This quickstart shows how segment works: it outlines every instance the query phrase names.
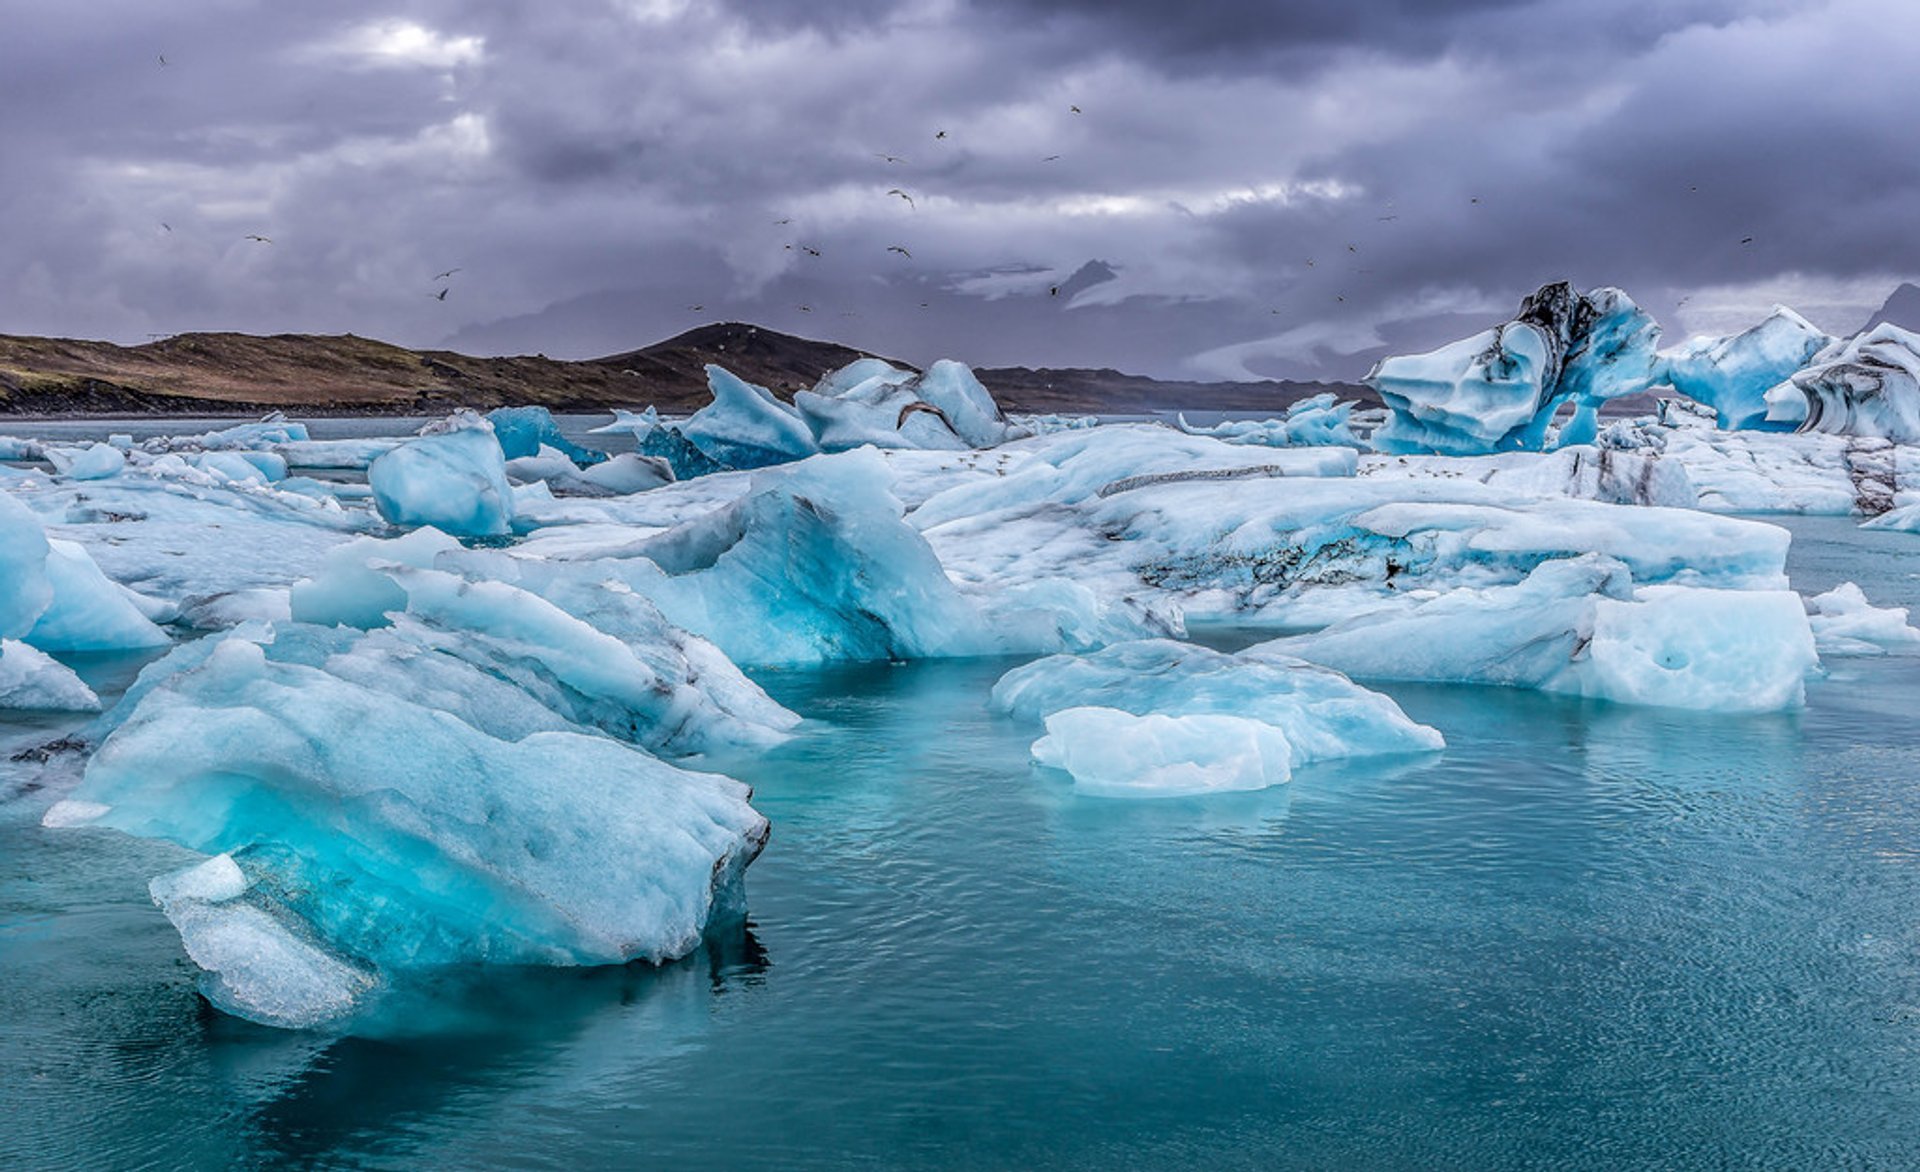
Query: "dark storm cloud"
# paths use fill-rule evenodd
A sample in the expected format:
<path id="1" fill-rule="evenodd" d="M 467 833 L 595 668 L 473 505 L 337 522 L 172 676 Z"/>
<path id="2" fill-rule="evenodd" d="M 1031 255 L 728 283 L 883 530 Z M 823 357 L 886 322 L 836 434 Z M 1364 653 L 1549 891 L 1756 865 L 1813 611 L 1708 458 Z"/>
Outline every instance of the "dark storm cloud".
<path id="1" fill-rule="evenodd" d="M 1780 297 L 1859 316 L 1898 279 L 1920 273 L 1920 239 L 1899 229 L 1920 199 L 1906 111 L 1920 107 L 1920 16 L 1902 0 L 1457 0 L 1162 5 L 1024 0 L 784 0 L 272 5 L 238 0 L 65 9 L 0 0 L 0 223 L 0 331 L 141 337 L 177 329 L 348 330 L 406 341 L 582 354 L 624 350 L 709 319 L 738 316 L 915 359 L 1120 365 L 1172 374 L 1327 369 L 1353 375 L 1381 345 L 1428 345 L 1495 317 L 1543 280 L 1621 284 L 1677 327 L 1728 324 Z M 1082 289 L 1069 276 L 1094 258 L 1113 265 L 1114 278 Z M 460 267 L 444 302 L 431 275 Z"/>

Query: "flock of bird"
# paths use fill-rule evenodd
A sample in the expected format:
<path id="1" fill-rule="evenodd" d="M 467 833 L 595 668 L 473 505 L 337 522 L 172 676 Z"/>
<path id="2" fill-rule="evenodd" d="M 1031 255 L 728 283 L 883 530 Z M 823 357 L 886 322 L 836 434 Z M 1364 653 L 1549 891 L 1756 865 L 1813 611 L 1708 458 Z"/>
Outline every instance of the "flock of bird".
<path id="1" fill-rule="evenodd" d="M 462 271 L 458 266 L 434 274 L 430 283 L 440 286 L 427 296 L 444 304 L 451 290 L 451 278 Z M 902 186 L 894 186 L 885 192 L 885 197 L 899 197 L 912 212 L 919 209 L 914 196 Z M 820 258 L 823 250 L 805 242 L 793 241 L 782 246 L 786 251 L 799 251 L 809 257 Z M 873 156 L 888 165 L 910 165 L 906 156 L 876 151 Z M 273 245 L 273 239 L 261 233 L 247 233 L 242 240 L 261 245 Z M 890 244 L 884 249 L 911 261 L 913 253 L 903 244 Z M 1378 223 L 1390 223 L 1399 220 L 1399 214 L 1390 212 L 1376 217 Z M 937 129 L 932 137 L 936 141 L 949 141 L 947 129 Z M 1040 157 L 1041 162 L 1050 164 L 1064 157 L 1056 153 Z M 772 221 L 777 227 L 793 224 L 793 217 L 789 216 Z M 1084 112 L 1078 104 L 1068 104 L 1068 113 L 1078 116 Z M 1061 287 L 1056 284 L 1048 286 L 1049 297 L 1059 297 Z M 1741 246 L 1751 246 L 1756 238 L 1750 235 L 1738 241 Z M 814 308 L 804 303 L 795 306 L 800 312 L 812 313 Z M 704 302 L 687 306 L 690 312 L 704 311 Z M 161 67 L 169 67 L 168 57 L 161 53 L 157 58 Z M 1333 301 L 1344 303 L 1347 299 L 1344 293 L 1334 292 Z M 162 221 L 159 226 L 170 235 L 174 230 L 170 223 Z M 1315 258 L 1307 257 L 1304 265 L 1312 269 L 1318 264 Z M 1348 242 L 1346 252 L 1357 255 L 1358 247 Z M 1469 205 L 1482 205 L 1481 197 L 1472 196 Z M 1692 184 L 1688 190 L 1696 194 L 1700 188 Z M 1372 270 L 1355 268 L 1355 273 L 1366 273 Z M 919 306 L 926 309 L 930 303 L 922 301 Z M 1272 309 L 1272 314 L 1278 315 L 1282 310 Z M 841 316 L 856 316 L 844 312 Z"/>

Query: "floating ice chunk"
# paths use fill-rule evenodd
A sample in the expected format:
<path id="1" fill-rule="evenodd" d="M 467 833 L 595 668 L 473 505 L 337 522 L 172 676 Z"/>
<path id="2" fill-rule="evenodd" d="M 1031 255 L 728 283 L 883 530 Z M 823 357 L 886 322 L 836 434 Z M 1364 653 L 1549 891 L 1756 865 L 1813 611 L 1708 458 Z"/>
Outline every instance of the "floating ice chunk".
<path id="1" fill-rule="evenodd" d="M 487 420 L 492 424 L 495 436 L 508 460 L 537 455 L 543 447 L 555 450 L 577 465 L 592 465 L 608 459 L 606 453 L 573 443 L 562 434 L 548 409 L 540 406 L 500 407 L 488 413 Z"/>
<path id="2" fill-rule="evenodd" d="M 1115 709 L 1139 715 L 1232 715 L 1282 730 L 1295 763 L 1368 755 L 1419 752 L 1444 747 L 1439 732 L 1411 721 L 1391 699 L 1353 683 L 1338 672 L 1287 655 L 1261 651 L 1228 654 L 1170 639 L 1126 641 L 1086 655 L 1055 655 L 1009 671 L 993 688 L 991 707 L 1019 718 L 1038 720 L 1071 707 Z"/>
<path id="3" fill-rule="evenodd" d="M 294 917 L 278 913 L 270 902 L 244 902 L 248 881 L 231 855 L 221 854 L 181 871 L 154 879 L 149 885 L 153 900 L 174 925 L 190 958 L 206 973 L 202 989 L 213 1004 L 237 1016 L 284 1028 L 309 1028 L 348 1014 L 379 984 L 376 975 L 337 959 L 311 938 Z"/>
<path id="4" fill-rule="evenodd" d="M 846 451 L 867 444 L 882 448 L 965 450 L 969 445 L 954 430 L 944 414 L 918 397 L 914 382 L 892 382 L 875 377 L 831 397 L 812 392 L 798 392 L 793 404 L 814 434 L 820 451 Z"/>
<path id="5" fill-rule="evenodd" d="M 1103 797 L 1170 797 L 1260 789 L 1290 780 L 1293 751 L 1283 730 L 1259 721 L 1229 715 L 1136 715 L 1110 708 L 1078 706 L 1046 717 L 1047 735 L 1034 742 L 1030 752 L 1038 763 L 1070 773 L 1079 791 Z"/>
<path id="6" fill-rule="evenodd" d="M 1389 422 L 1371 437 L 1377 450 L 1398 453 L 1478 454 L 1498 450 L 1540 448 L 1559 405 L 1569 401 L 1588 409 L 1605 400 L 1646 389 L 1656 371 L 1658 326 L 1619 289 L 1602 288 L 1583 295 L 1564 282 L 1543 287 L 1523 301 L 1515 320 L 1426 354 L 1384 358 L 1367 378 L 1393 411 Z M 1569 442 L 1586 438 L 1577 431 L 1564 438 Z M 1585 428 L 1591 417 L 1575 416 Z"/>
<path id="7" fill-rule="evenodd" d="M 399 446 L 404 440 L 384 437 L 370 437 L 359 439 L 314 440 L 276 444 L 272 450 L 283 458 L 290 469 L 365 470 L 378 458 Z"/>
<path id="8" fill-rule="evenodd" d="M 284 480 L 288 472 L 287 460 L 273 452 L 248 449 L 235 451 L 217 450 L 194 454 L 191 458 L 192 466 L 210 474 L 218 481 L 235 484 L 267 484 Z"/>
<path id="9" fill-rule="evenodd" d="M 1008 426 L 996 402 L 967 365 L 951 360 L 939 360 L 914 382 L 916 396 L 940 413 L 940 417 L 966 445 L 976 448 L 990 447 L 1009 439 Z"/>
<path id="10" fill-rule="evenodd" d="M 309 431 L 304 424 L 288 421 L 282 413 L 275 412 L 256 423 L 239 425 L 175 441 L 208 450 L 265 449 L 279 445 L 310 442 Z"/>
<path id="11" fill-rule="evenodd" d="M 917 377 L 914 372 L 896 367 L 882 359 L 868 357 L 856 360 L 823 376 L 812 389 L 813 394 L 826 397 L 837 397 L 858 386 L 874 380 L 887 384 L 897 384 L 911 381 Z"/>
<path id="12" fill-rule="evenodd" d="M 557 449 L 543 445 L 534 453 L 507 458 L 505 467 L 509 480 L 515 484 L 571 478 L 579 473 L 579 466 L 569 457 Z"/>
<path id="13" fill-rule="evenodd" d="M 368 474 L 379 516 L 395 525 L 430 526 L 461 536 L 500 536 L 509 534 L 512 516 L 512 493 L 506 477 L 504 456 L 484 422 L 413 440 L 374 460 Z"/>
<path id="14" fill-rule="evenodd" d="M 369 563 L 431 568 L 441 554 L 461 548 L 454 538 L 431 527 L 424 527 L 397 539 L 359 538 L 328 551 L 319 574 L 291 586 L 290 616 L 300 622 L 371 629 L 388 624 L 388 612 L 405 610 L 408 596 L 389 574 Z"/>
<path id="15" fill-rule="evenodd" d="M 1359 678 L 1437 680 L 1517 686 L 1636 704 L 1728 711 L 1766 711 L 1795 706 L 1803 700 L 1803 677 L 1816 663 L 1812 634 L 1797 596 L 1786 590 L 1731 590 L 1659 585 L 1634 587 L 1626 566 L 1612 557 L 1588 555 L 1545 562 L 1518 584 L 1456 590 L 1406 608 L 1367 614 L 1313 634 L 1287 637 L 1260 646 L 1338 668 Z"/>
<path id="16" fill-rule="evenodd" d="M 713 401 L 685 421 L 676 431 L 708 458 L 721 466 L 739 469 L 757 468 L 797 460 L 820 451 L 811 431 L 795 408 L 778 400 L 769 390 L 742 380 L 718 365 L 708 364 L 706 370 Z"/>
<path id="17" fill-rule="evenodd" d="M 1393 452 L 1433 452 L 1460 455 L 1493 451 L 1507 435 L 1523 430 L 1539 410 L 1543 386 L 1556 372 L 1547 336 L 1532 324 L 1514 321 L 1424 354 L 1384 358 L 1367 379 L 1394 412 L 1390 422 L 1371 437 L 1378 450 Z"/>
<path id="18" fill-rule="evenodd" d="M 1885 438 L 1901 444 L 1920 443 L 1920 336 L 1886 322 L 1846 341 L 1834 343 L 1815 356 L 1808 367 L 1765 393 L 1768 422 L 1797 425 L 1799 431 Z"/>
<path id="19" fill-rule="evenodd" d="M 321 954 L 342 965 L 389 974 L 423 966 L 474 963 L 600 964 L 676 958 L 696 946 L 708 925 L 741 915 L 740 875 L 766 842 L 767 822 L 747 804 L 747 787 L 720 776 L 687 772 L 606 737 L 539 731 L 516 743 L 496 739 L 455 718 L 304 665 L 272 662 L 258 644 L 222 639 L 196 666 L 172 673 L 146 691 L 93 757 L 74 799 L 104 807 L 96 822 L 212 854 L 230 853 L 248 882 L 247 905 L 272 916 L 293 916 Z M 339 1011 L 329 996 L 310 1004 L 295 997 L 279 1016 L 313 1022 Z M 308 981 L 314 957 L 303 952 L 285 958 L 296 989 Z M 276 949 L 257 922 L 243 926 L 242 948 Z"/>
<path id="20" fill-rule="evenodd" d="M 653 489 L 676 481 L 672 464 L 664 458 L 633 453 L 621 453 L 582 471 L 577 479 L 594 489 L 612 495 L 628 495 Z"/>
<path id="21" fill-rule="evenodd" d="M 1920 502 L 1897 508 L 1863 522 L 1860 528 L 1913 532 L 1920 533 Z"/>
<path id="22" fill-rule="evenodd" d="M 95 443 L 77 451 L 68 448 L 50 447 L 45 453 L 54 465 L 57 473 L 71 480 L 86 481 L 101 480 L 120 475 L 127 466 L 126 456 L 119 449 L 104 443 Z"/>
<path id="23" fill-rule="evenodd" d="M 458 550 L 449 537 L 423 529 L 394 541 L 362 540 L 336 550 L 320 576 L 293 588 L 293 616 L 300 621 L 378 629 L 404 614 L 397 639 L 378 644 L 385 663 L 374 675 L 353 663 L 361 648 L 331 648 L 320 662 L 338 674 L 456 712 L 484 730 L 515 739 L 534 728 L 517 714 L 519 732 L 469 714 L 457 699 L 436 699 L 406 690 L 425 686 L 444 698 L 468 687 L 442 659 L 458 660 L 485 680 L 509 682 L 550 711 L 659 751 L 694 754 L 722 746 L 763 746 L 779 741 L 799 720 L 748 679 L 714 645 L 671 624 L 653 603 L 598 573 L 576 578 L 560 568 L 528 563 L 524 583 L 465 579 L 450 571 L 477 560 L 445 556 Z"/>
<path id="24" fill-rule="evenodd" d="M 1339 401 L 1329 392 L 1296 401 L 1287 408 L 1282 418 L 1261 420 L 1230 420 L 1208 427 L 1191 425 L 1182 414 L 1177 417 L 1179 429 L 1187 434 L 1205 435 L 1231 443 L 1278 447 L 1339 445 L 1357 448 L 1363 446 L 1351 429 L 1351 415 L 1356 403 Z"/>
<path id="25" fill-rule="evenodd" d="M 53 597 L 25 639 L 44 651 L 110 651 L 160 647 L 172 642 L 166 633 L 151 620 L 129 591 L 107 578 L 82 545 L 53 538 L 44 564 Z"/>
<path id="26" fill-rule="evenodd" d="M 1719 428 L 1727 430 L 1764 426 L 1767 416 L 1766 392 L 1802 368 L 1833 339 L 1785 306 L 1775 306 L 1771 314 L 1755 327 L 1728 337 L 1694 339 L 1677 351 L 1664 356 L 1658 377 L 1670 383 L 1677 392 L 1715 409 Z"/>
<path id="27" fill-rule="evenodd" d="M 615 408 L 612 412 L 615 417 L 613 422 L 589 429 L 589 434 L 601 434 L 626 433 L 631 435 L 637 443 L 644 440 L 660 427 L 664 426 L 656 408 L 651 406 L 640 412 Z"/>
<path id="28" fill-rule="evenodd" d="M 1860 587 L 1851 582 L 1845 582 L 1829 591 L 1806 600 L 1806 607 L 1818 650 L 1821 656 L 1871 656 L 1920 646 L 1920 631 L 1907 623 L 1908 610 L 1901 607 L 1875 607 L 1869 603 Z"/>
<path id="29" fill-rule="evenodd" d="M 11 640 L 0 640 L 0 710 L 17 709 L 86 712 L 99 711 L 99 698 L 73 671 L 28 644 Z"/>
<path id="30" fill-rule="evenodd" d="M 903 522 L 886 463 L 869 449 L 828 456 L 757 475 L 746 498 L 639 544 L 637 557 L 618 563 L 627 586 L 653 599 L 672 622 L 709 638 L 739 664 L 783 664 L 982 653 L 996 646 L 976 610 L 962 597 L 921 535 Z"/>
<path id="31" fill-rule="evenodd" d="M 39 519 L 4 491 L 0 491 L 0 638 L 17 638 L 29 631 L 53 599 L 53 588 L 45 570 L 49 546 Z"/>
<path id="32" fill-rule="evenodd" d="M 0 435 L 0 460 L 23 461 L 45 459 L 45 449 L 39 441 Z"/>

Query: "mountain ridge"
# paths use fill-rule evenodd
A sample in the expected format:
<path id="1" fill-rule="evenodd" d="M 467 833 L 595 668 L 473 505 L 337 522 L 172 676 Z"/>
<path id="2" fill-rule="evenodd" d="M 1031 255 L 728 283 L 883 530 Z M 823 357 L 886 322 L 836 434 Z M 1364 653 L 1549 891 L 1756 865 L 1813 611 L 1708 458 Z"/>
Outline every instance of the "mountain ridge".
<path id="1" fill-rule="evenodd" d="M 719 322 L 693 328 L 651 345 L 587 360 L 559 360 L 537 355 L 477 357 L 447 350 L 416 350 L 354 335 L 186 333 L 130 347 L 88 340 L 0 335 L 0 415 L 253 414 L 278 410 L 314 415 L 432 414 L 464 406 L 480 409 L 531 403 L 564 412 L 654 406 L 669 414 L 693 411 L 708 402 L 704 366 L 715 362 L 786 399 L 824 374 L 861 357 L 884 357 L 841 344 L 800 337 L 744 322 Z M 1004 409 L 1020 412 L 1127 413 L 1158 409 L 1279 411 L 1294 400 L 1326 390 L 1370 398 L 1366 388 L 1343 384 L 1281 382 L 1219 383 L 1172 382 L 1110 370 L 1001 367 L 978 371 Z"/>

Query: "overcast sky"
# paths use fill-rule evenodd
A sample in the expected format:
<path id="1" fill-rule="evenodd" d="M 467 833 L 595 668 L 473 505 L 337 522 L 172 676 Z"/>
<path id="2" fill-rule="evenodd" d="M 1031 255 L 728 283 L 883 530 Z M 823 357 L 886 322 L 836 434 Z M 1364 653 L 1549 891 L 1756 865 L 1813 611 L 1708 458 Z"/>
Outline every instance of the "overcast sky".
<path id="1" fill-rule="evenodd" d="M 1424 347 L 1506 317 L 1521 294 L 1550 279 L 1622 286 L 1666 324 L 1668 338 L 1740 328 L 1784 300 L 1832 331 L 1851 330 L 1920 265 L 1920 7 L 1911 0 L 867 0 L 605 0 L 268 3 L 249 0 L 0 0 L 0 330 L 129 341 L 185 330 L 360 333 L 407 344 L 583 357 L 636 347 L 707 321 L 739 317 L 916 361 L 1104 365 L 1173 377 L 1360 373 L 1381 349 Z"/>

